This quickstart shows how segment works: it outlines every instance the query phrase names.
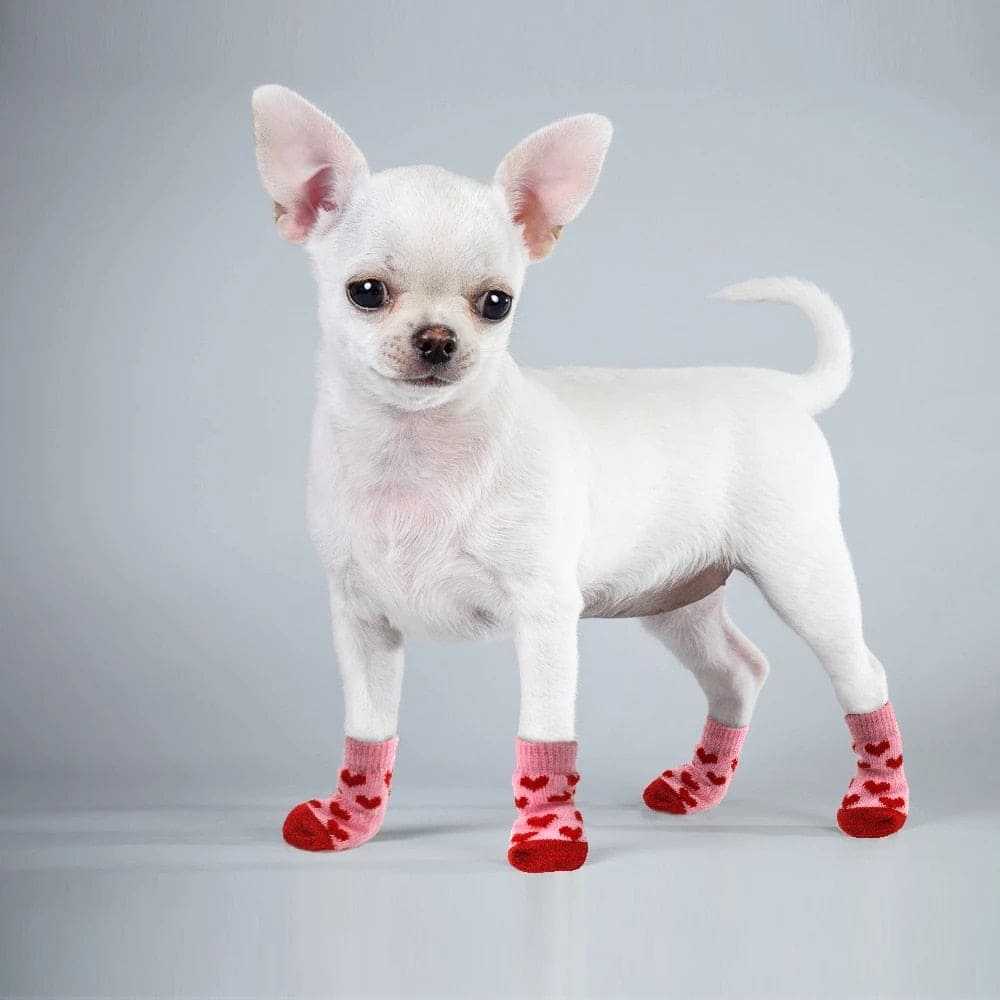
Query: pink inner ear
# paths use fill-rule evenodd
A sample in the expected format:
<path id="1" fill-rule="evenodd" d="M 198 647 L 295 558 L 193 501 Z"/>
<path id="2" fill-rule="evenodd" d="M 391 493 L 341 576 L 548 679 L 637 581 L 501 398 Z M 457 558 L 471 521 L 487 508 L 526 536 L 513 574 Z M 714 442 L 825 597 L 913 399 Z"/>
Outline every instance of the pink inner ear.
<path id="1" fill-rule="evenodd" d="M 550 253 L 559 228 L 551 223 L 539 197 L 533 190 L 528 189 L 521 192 L 518 198 L 518 208 L 514 218 L 516 224 L 523 226 L 523 238 L 532 259 L 537 260 L 542 259 Z"/>
<path id="2" fill-rule="evenodd" d="M 305 183 L 302 187 L 302 199 L 310 208 L 314 217 L 320 208 L 331 210 L 336 207 L 332 199 L 333 175 L 333 165 L 325 165 L 315 172 Z"/>
<path id="3" fill-rule="evenodd" d="M 523 227 L 523 235 L 524 241 L 533 257 L 543 241 L 545 224 L 537 196 L 530 189 L 520 193 L 518 197 L 518 209 L 514 217 L 514 222 Z"/>
<path id="4" fill-rule="evenodd" d="M 319 210 L 334 211 L 337 206 L 332 197 L 333 177 L 333 165 L 325 165 L 313 173 L 301 186 L 295 204 L 291 206 L 285 206 L 289 211 L 278 219 L 278 224 L 285 238 L 300 243 L 306 239 L 315 224 Z"/>

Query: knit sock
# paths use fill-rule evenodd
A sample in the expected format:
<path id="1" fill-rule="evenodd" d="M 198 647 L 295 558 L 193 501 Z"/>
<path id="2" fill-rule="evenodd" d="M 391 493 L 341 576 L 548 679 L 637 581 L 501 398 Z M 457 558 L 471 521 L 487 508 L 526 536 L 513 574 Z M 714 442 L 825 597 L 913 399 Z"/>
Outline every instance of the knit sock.
<path id="1" fill-rule="evenodd" d="M 386 811 L 398 738 L 394 737 L 381 743 L 365 743 L 347 737 L 336 793 L 332 797 L 304 802 L 293 808 L 286 818 L 283 827 L 283 837 L 291 846 L 310 851 L 341 850 L 358 846 L 373 837 L 381 827 Z"/>
<path id="2" fill-rule="evenodd" d="M 532 743 L 518 738 L 516 742 L 516 768 L 513 775 L 514 804 L 519 813 L 512 827 L 508 857 L 510 864 L 521 871 L 532 873 L 575 870 L 582 866 L 588 854 L 582 814 L 576 807 L 574 798 L 579 776 L 575 769 L 577 749 L 576 741 Z"/>
<path id="3" fill-rule="evenodd" d="M 891 702 L 887 702 L 883 707 L 870 713 L 844 716 L 853 740 L 852 748 L 859 756 L 856 775 L 852 779 L 837 814 L 838 825 L 846 834 L 861 838 L 883 837 L 898 831 L 906 822 L 908 810 L 908 787 L 903 767 L 902 741 Z"/>
<path id="4" fill-rule="evenodd" d="M 748 727 L 734 728 L 719 724 L 709 717 L 706 721 L 699 746 L 695 750 L 692 760 L 686 764 L 665 771 L 644 789 L 643 798 L 648 807 L 657 811 L 679 814 L 693 813 L 711 808 L 720 802 L 727 792 L 732 775 L 738 765 L 738 758 Z"/>

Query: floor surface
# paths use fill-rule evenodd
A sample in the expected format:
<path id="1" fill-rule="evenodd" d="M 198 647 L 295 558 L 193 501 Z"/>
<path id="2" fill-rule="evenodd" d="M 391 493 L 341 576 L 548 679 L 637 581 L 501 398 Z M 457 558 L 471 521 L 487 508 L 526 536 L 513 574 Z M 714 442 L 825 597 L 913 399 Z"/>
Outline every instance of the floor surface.
<path id="1" fill-rule="evenodd" d="M 809 802 L 791 810 L 732 797 L 719 809 L 700 817 L 664 817 L 632 804 L 611 808 L 585 804 L 592 855 L 581 872 L 546 876 L 526 876 L 507 867 L 504 857 L 510 808 L 463 805 L 460 790 L 439 794 L 440 807 L 395 801 L 381 835 L 359 850 L 324 856 L 295 852 L 277 836 L 286 803 L 200 807 L 10 811 L 0 813 L 0 994 L 6 997 L 231 997 L 436 998 L 827 997 L 1000 997 L 997 813 L 921 823 L 915 817 L 897 838 L 857 842 L 838 833 L 830 816 Z"/>

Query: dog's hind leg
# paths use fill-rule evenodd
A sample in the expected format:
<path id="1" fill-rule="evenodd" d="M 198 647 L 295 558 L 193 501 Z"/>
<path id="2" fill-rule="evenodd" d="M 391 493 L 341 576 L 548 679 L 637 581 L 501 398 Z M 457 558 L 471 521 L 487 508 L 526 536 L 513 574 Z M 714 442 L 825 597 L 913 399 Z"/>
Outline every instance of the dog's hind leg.
<path id="1" fill-rule="evenodd" d="M 905 823 L 908 809 L 908 789 L 904 773 L 901 738 L 888 693 L 884 668 L 864 643 L 860 600 L 851 560 L 836 513 L 832 510 L 794 522 L 786 513 L 777 530 L 759 533 L 744 565 L 776 612 L 814 651 L 831 680 L 852 737 L 852 746 L 859 758 L 856 772 L 837 814 L 838 823 L 845 833 L 859 837 L 881 837 L 895 832 Z"/>
<path id="2" fill-rule="evenodd" d="M 690 762 L 665 771 L 648 785 L 643 796 L 647 806 L 658 811 L 680 814 L 702 811 L 720 803 L 729 787 L 758 694 L 768 674 L 767 660 L 731 621 L 724 606 L 724 588 L 720 588 L 700 601 L 676 610 L 643 619 L 644 626 L 666 646 L 695 677 L 708 699 L 708 716 L 701 737 Z"/>

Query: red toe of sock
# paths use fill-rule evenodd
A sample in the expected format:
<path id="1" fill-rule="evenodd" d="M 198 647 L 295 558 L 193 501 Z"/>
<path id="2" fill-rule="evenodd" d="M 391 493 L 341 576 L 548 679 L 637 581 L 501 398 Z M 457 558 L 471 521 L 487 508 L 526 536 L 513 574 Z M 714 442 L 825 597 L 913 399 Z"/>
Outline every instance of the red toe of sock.
<path id="1" fill-rule="evenodd" d="M 307 803 L 302 803 L 293 808 L 286 818 L 282 830 L 284 840 L 293 847 L 309 851 L 329 851 L 334 849 L 330 836 L 319 819 L 315 815 Z"/>
<path id="2" fill-rule="evenodd" d="M 508 854 L 509 863 L 521 871 L 529 873 L 539 873 L 576 870 L 582 866 L 588 854 L 588 843 L 584 841 L 541 840 L 516 844 L 510 847 Z"/>
<path id="3" fill-rule="evenodd" d="M 898 831 L 905 824 L 907 815 L 894 809 L 877 807 L 840 808 L 837 814 L 837 822 L 842 831 L 853 837 L 864 838 L 877 838 L 890 835 Z"/>
<path id="4" fill-rule="evenodd" d="M 644 802 L 651 810 L 676 814 L 686 814 L 687 809 L 677 793 L 664 781 L 658 777 L 647 786 L 643 793 Z"/>

